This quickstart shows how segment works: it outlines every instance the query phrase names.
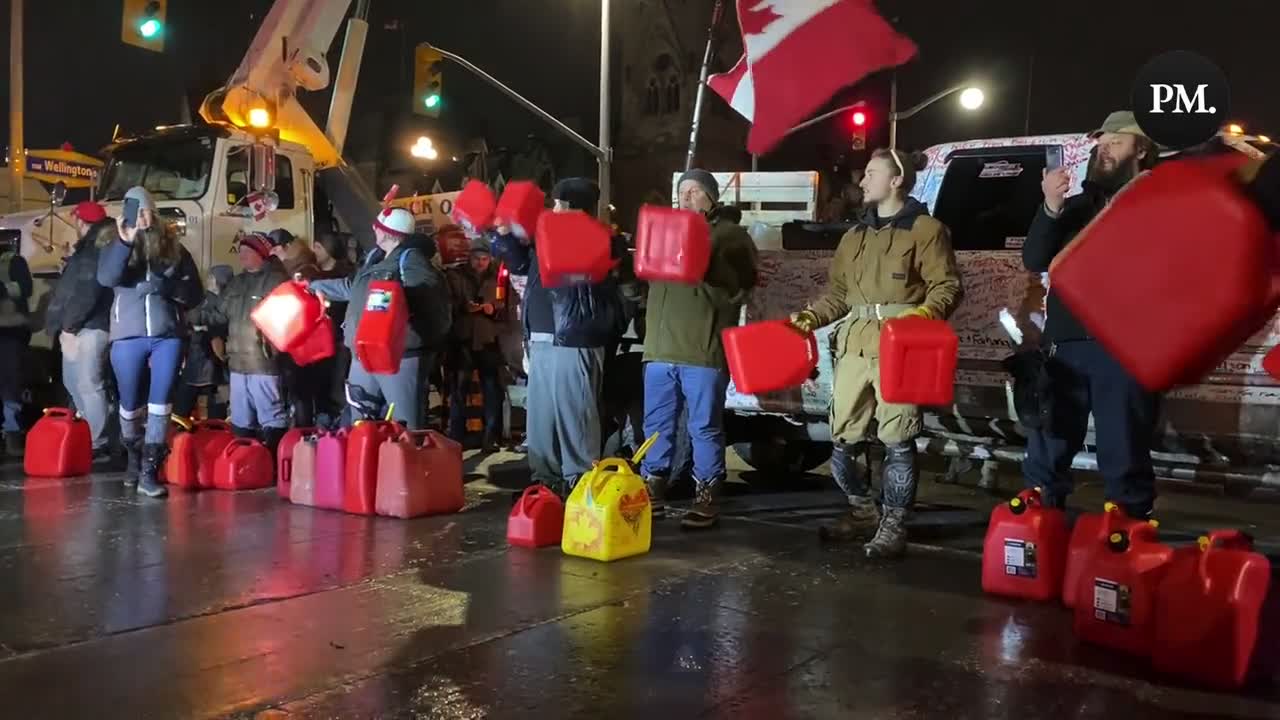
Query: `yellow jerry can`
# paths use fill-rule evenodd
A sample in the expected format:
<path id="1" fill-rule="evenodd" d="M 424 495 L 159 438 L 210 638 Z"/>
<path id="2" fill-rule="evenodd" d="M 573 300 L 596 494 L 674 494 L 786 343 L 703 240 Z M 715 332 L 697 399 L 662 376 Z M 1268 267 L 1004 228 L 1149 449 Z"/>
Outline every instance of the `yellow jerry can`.
<path id="1" fill-rule="evenodd" d="M 561 550 L 568 555 L 608 562 L 649 552 L 652 536 L 652 510 L 648 493 L 642 477 L 635 473 L 630 462 L 621 458 L 610 458 L 594 463 L 592 470 L 582 476 L 567 500 Z M 638 462 L 653 441 L 652 437 L 639 450 L 632 462 Z"/>

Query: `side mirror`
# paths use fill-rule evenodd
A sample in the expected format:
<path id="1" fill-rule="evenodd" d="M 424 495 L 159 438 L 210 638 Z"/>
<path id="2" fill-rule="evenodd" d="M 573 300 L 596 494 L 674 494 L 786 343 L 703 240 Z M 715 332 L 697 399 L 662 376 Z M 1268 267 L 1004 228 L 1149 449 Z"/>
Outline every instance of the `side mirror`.
<path id="1" fill-rule="evenodd" d="M 269 145 L 261 143 L 256 143 L 250 146 L 250 189 L 255 192 L 271 192 L 275 190 L 276 180 L 276 163 L 275 148 Z"/>
<path id="2" fill-rule="evenodd" d="M 65 200 L 67 188 L 64 182 L 59 181 L 54 184 L 50 197 L 51 204 L 55 207 L 61 206 Z"/>

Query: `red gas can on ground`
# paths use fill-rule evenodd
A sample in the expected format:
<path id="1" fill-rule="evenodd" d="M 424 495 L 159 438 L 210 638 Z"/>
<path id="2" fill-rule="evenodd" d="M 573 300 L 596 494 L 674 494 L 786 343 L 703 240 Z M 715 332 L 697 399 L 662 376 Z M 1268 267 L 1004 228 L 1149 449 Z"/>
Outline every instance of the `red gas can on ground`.
<path id="1" fill-rule="evenodd" d="M 383 443 L 379 451 L 377 489 L 375 502 L 377 514 L 390 517 L 409 518 L 435 514 L 452 513 L 461 510 L 465 503 L 463 487 L 462 449 L 460 444 L 435 431 L 413 432 L 405 431 L 394 440 Z"/>
<path id="2" fill-rule="evenodd" d="M 535 485 L 527 488 L 510 512 L 508 521 L 507 538 L 510 545 L 519 547 L 534 548 L 561 545 L 565 512 L 564 503 L 553 491 L 542 485 Z"/>
<path id="3" fill-rule="evenodd" d="M 1153 650 L 1158 589 L 1163 580 L 1173 555 L 1173 549 L 1157 540 L 1157 529 L 1152 524 L 1141 524 L 1128 531 L 1114 531 L 1101 543 L 1095 543 L 1092 551 L 1085 559 L 1076 590 L 1077 603 L 1074 609 L 1074 630 L 1077 637 L 1085 641 L 1135 655 L 1149 657 Z"/>
<path id="4" fill-rule="evenodd" d="M 1063 583 L 1063 604 L 1069 608 L 1074 608 L 1077 602 L 1076 594 L 1079 583 L 1079 578 L 1084 569 L 1084 563 L 1097 546 L 1106 543 L 1108 537 L 1114 532 L 1130 532 L 1133 528 L 1147 524 L 1158 526 L 1154 520 L 1136 520 L 1129 517 L 1115 504 L 1109 502 L 1104 505 L 1104 512 L 1081 515 L 1076 521 L 1070 537 Z"/>
<path id="5" fill-rule="evenodd" d="M 281 352 L 287 352 L 306 341 L 312 332 L 325 316 L 323 304 L 318 297 L 308 292 L 304 283 L 289 281 L 279 285 L 260 301 L 251 313 L 251 320 L 270 344 Z"/>
<path id="6" fill-rule="evenodd" d="M 384 421 L 362 421 L 351 429 L 347 444 L 345 463 L 345 482 L 341 507 L 349 512 L 359 514 L 374 514 L 376 490 L 379 476 L 379 451 L 382 444 L 397 437 L 403 429 L 395 423 Z"/>
<path id="7" fill-rule="evenodd" d="M 286 500 L 290 500 L 290 485 L 293 467 L 294 450 L 303 438 L 319 431 L 315 428 L 293 428 L 286 433 L 277 447 L 277 458 L 276 483 L 279 496 Z"/>
<path id="8" fill-rule="evenodd" d="M 1270 586 L 1271 567 L 1267 557 L 1252 551 L 1252 539 L 1237 530 L 1219 530 L 1201 538 L 1197 546 L 1178 549 L 1160 586 L 1157 604 L 1153 664 L 1158 671 L 1201 685 L 1224 690 L 1237 689 L 1244 685 L 1249 676 L 1258 639 L 1260 619 Z"/>
<path id="9" fill-rule="evenodd" d="M 698 285 L 703 279 L 709 266 L 711 251 L 710 228 L 703 214 L 693 211 L 645 205 L 640 210 L 635 238 L 636 248 L 634 264 L 636 274 L 640 279 Z"/>
<path id="10" fill-rule="evenodd" d="M 305 506 L 315 506 L 315 495 L 317 468 L 317 453 L 318 439 L 314 436 L 308 436 L 296 444 L 293 451 L 292 468 L 289 499 L 292 503 Z"/>
<path id="11" fill-rule="evenodd" d="M 491 227 L 497 202 L 492 191 L 485 183 L 478 180 L 471 180 L 464 187 L 462 191 L 454 201 L 452 215 L 455 221 L 460 225 L 475 232 L 482 232 Z"/>
<path id="12" fill-rule="evenodd" d="M 1162 391 L 1204 375 L 1272 317 L 1280 298 L 1275 292 L 1277 242 L 1263 215 L 1234 173 L 1248 158 L 1233 152 L 1230 156 L 1169 162 L 1134 180 L 1054 261 L 1049 278 L 1054 291 L 1107 350 L 1149 390 Z M 1131 269 L 1138 267 L 1160 268 L 1135 278 Z M 1133 298 L 1159 299 L 1153 302 L 1133 302 Z M 1220 239 L 1210 244 L 1202 241 L 1206 236 Z"/>
<path id="13" fill-rule="evenodd" d="M 882 398 L 888 403 L 934 406 L 949 406 L 953 401 L 958 352 L 958 337 L 947 322 L 919 317 L 894 318 L 883 323 L 880 340 L 880 377 Z"/>
<path id="14" fill-rule="evenodd" d="M 722 337 L 730 375 L 738 392 L 749 394 L 768 392 L 799 386 L 811 376 L 817 365 L 818 351 L 816 337 L 798 332 L 785 321 L 770 320 L 724 329 Z"/>
<path id="15" fill-rule="evenodd" d="M 344 506 L 346 467 L 349 445 L 349 431 L 342 429 L 335 432 L 322 434 L 319 438 L 316 451 L 315 485 L 313 506 L 327 509 L 342 510 Z"/>
<path id="16" fill-rule="evenodd" d="M 581 211 L 543 213 L 538 220 L 536 238 L 538 269 L 543 286 L 549 288 L 582 283 L 599 283 L 606 277 L 614 264 L 611 255 L 611 234 L 609 229 L 594 218 Z"/>
<path id="17" fill-rule="evenodd" d="M 27 434 L 24 455 L 24 470 L 27 475 L 38 477 L 70 477 L 90 474 L 92 463 L 92 437 L 88 423 L 67 408 L 48 408 Z"/>
<path id="18" fill-rule="evenodd" d="M 298 366 L 307 366 L 332 357 L 336 351 L 336 333 L 331 319 L 326 315 L 297 345 L 290 350 L 289 354 Z"/>
<path id="19" fill-rule="evenodd" d="M 380 280 L 370 283 L 364 311 L 358 325 L 354 351 L 356 358 L 367 372 L 374 374 L 393 374 L 398 372 L 404 351 L 408 324 L 408 310 L 403 288 L 398 281 Z"/>
<path id="20" fill-rule="evenodd" d="M 1280 346 L 1276 346 L 1271 349 L 1264 358 L 1263 363 L 1263 367 L 1268 374 L 1276 380 L 1280 380 Z"/>
<path id="21" fill-rule="evenodd" d="M 982 567 L 982 586 L 984 591 L 991 594 L 1042 601 L 1056 599 L 1061 596 L 1068 542 L 1068 533 L 1065 513 L 1059 509 L 1042 507 L 1040 492 L 1026 489 L 1016 497 L 993 509 L 985 538 Z"/>
<path id="22" fill-rule="evenodd" d="M 271 487 L 273 483 L 273 463 L 270 451 L 260 441 L 243 438 L 237 438 L 227 445 L 222 453 L 217 459 L 214 470 L 214 487 L 221 490 L 253 490 Z"/>
<path id="23" fill-rule="evenodd" d="M 496 225 L 506 225 L 513 234 L 522 239 L 526 239 L 532 236 L 536 229 L 539 218 L 545 210 L 545 195 L 535 183 L 527 181 L 512 181 L 507 184 L 495 210 L 494 216 Z"/>

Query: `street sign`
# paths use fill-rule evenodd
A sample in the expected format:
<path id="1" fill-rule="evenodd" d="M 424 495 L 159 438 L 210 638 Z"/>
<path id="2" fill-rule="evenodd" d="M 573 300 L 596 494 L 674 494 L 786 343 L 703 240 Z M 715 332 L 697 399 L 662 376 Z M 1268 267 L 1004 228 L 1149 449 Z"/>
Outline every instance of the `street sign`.
<path id="1" fill-rule="evenodd" d="M 69 188 L 87 188 L 95 185 L 104 165 L 102 161 L 78 152 L 63 150 L 28 150 L 26 156 L 26 175 L 33 178 L 50 184 L 62 182 Z"/>

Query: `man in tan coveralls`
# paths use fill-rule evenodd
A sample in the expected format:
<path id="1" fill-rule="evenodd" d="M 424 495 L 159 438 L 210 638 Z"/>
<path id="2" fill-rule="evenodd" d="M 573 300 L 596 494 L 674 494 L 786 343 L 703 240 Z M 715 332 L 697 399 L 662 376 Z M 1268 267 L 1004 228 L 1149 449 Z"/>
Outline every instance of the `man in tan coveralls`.
<path id="1" fill-rule="evenodd" d="M 861 182 L 866 206 L 856 225 L 843 236 L 832 263 L 826 295 L 791 317 L 791 324 L 805 334 L 849 316 L 836 333 L 834 390 L 830 418 L 833 441 L 832 476 L 849 498 L 850 511 L 831 526 L 821 528 L 824 539 L 842 541 L 871 539 L 864 548 L 868 557 L 898 557 L 906 550 L 905 518 L 915 499 L 918 474 L 915 440 L 923 428 L 919 406 L 884 404 L 880 393 L 879 358 L 880 333 L 883 320 L 913 315 L 936 319 L 947 319 L 962 299 L 961 282 L 947 227 L 929 215 L 926 206 L 908 195 L 924 162 L 924 156 L 882 149 L 874 152 Z M 867 441 L 872 419 L 877 424 L 877 438 L 886 445 L 882 514 L 871 496 L 871 482 L 853 461 Z"/>

